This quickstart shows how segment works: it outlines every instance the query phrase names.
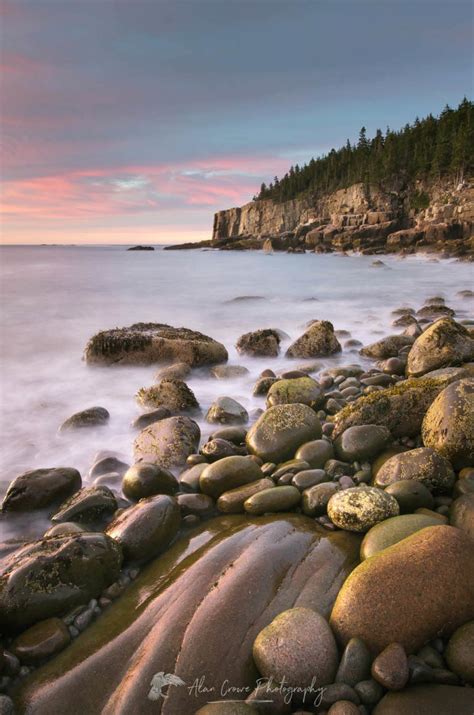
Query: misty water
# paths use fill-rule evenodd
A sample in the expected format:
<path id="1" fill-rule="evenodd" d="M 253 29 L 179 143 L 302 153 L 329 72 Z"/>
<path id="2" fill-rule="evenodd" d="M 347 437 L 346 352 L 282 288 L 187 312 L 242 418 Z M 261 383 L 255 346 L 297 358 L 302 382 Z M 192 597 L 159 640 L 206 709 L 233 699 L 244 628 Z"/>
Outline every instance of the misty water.
<path id="1" fill-rule="evenodd" d="M 277 372 L 302 363 L 283 357 L 290 340 L 299 336 L 310 319 L 329 319 L 337 330 L 347 330 L 365 344 L 393 332 L 391 310 L 404 305 L 418 309 L 428 297 L 441 294 L 460 317 L 468 317 L 469 302 L 456 294 L 472 285 L 471 264 L 416 257 L 405 258 L 382 256 L 385 267 L 373 267 L 374 258 L 361 256 L 264 254 L 260 252 L 176 251 L 128 252 L 125 247 L 4 247 L 0 250 L 1 326 L 1 454 L 0 497 L 11 479 L 27 469 L 62 466 L 79 468 L 85 482 L 96 451 L 111 450 L 131 459 L 135 431 L 129 425 L 140 412 L 134 397 L 140 387 L 153 384 L 158 367 L 88 367 L 81 358 L 87 340 L 99 330 L 128 325 L 139 321 L 165 323 L 199 330 L 224 343 L 229 352 L 229 364 L 245 365 L 251 372 L 235 380 L 218 380 L 196 370 L 187 381 L 200 403 L 204 415 L 214 398 L 225 394 L 239 400 L 249 411 L 264 406 L 264 398 L 252 398 L 252 388 L 261 371 L 269 367 Z M 268 327 L 279 328 L 288 334 L 279 358 L 254 359 L 238 355 L 234 346 L 241 333 Z M 108 426 L 58 435 L 58 427 L 70 414 L 95 405 L 106 407 L 111 416 Z M 29 517 L 0 524 L 5 539 L 20 529 L 23 536 L 38 535 L 44 526 Z M 357 353 L 345 350 L 338 357 L 317 360 L 322 366 L 364 362 Z M 200 419 L 204 437 L 214 429 Z"/>

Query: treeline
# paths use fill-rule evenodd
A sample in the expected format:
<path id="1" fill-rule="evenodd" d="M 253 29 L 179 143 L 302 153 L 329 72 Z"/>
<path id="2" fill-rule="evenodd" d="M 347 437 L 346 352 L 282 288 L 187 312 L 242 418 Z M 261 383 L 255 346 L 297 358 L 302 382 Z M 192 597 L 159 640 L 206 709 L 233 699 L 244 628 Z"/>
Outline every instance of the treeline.
<path id="1" fill-rule="evenodd" d="M 267 187 L 263 182 L 259 193 L 254 199 L 271 199 L 276 202 L 283 202 L 305 193 L 320 195 L 361 182 L 368 184 L 389 181 L 396 178 L 405 181 L 421 178 L 439 178 L 449 176 L 457 181 L 474 172 L 474 122 L 473 103 L 464 98 L 456 110 L 446 106 L 438 118 L 431 115 L 407 125 L 398 132 L 387 128 L 385 135 L 379 128 L 372 139 L 367 138 L 365 126 L 360 130 L 358 142 L 352 145 L 348 139 L 345 146 L 338 150 L 332 149 L 329 153 L 302 166 L 295 165 L 281 178 L 276 177 Z"/>

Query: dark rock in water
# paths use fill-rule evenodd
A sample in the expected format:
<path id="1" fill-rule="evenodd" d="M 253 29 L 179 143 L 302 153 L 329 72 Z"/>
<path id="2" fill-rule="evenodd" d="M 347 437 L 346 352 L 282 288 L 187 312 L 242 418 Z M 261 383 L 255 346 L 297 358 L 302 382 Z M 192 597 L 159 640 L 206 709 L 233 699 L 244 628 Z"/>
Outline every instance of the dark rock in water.
<path id="1" fill-rule="evenodd" d="M 62 432 L 71 430 L 95 427 L 105 425 L 109 421 L 110 415 L 106 409 L 102 407 L 92 407 L 74 414 L 65 421 L 58 430 Z"/>
<path id="2" fill-rule="evenodd" d="M 30 665 L 35 665 L 64 649 L 70 643 L 71 637 L 67 627 L 62 619 L 56 618 L 49 618 L 36 624 L 25 631 L 12 642 L 11 647 L 11 651 L 19 658 L 21 662 Z"/>
<path id="3" fill-rule="evenodd" d="M 192 366 L 212 365 L 227 361 L 228 357 L 227 351 L 222 344 L 203 334 L 186 328 L 175 328 L 165 324 L 147 323 L 138 323 L 128 327 L 109 330 L 100 332 L 90 339 L 85 350 L 85 360 L 91 364 L 145 364 L 168 363 L 177 361 L 186 363 Z"/>
<path id="4" fill-rule="evenodd" d="M 167 548 L 178 532 L 181 520 L 180 511 L 177 501 L 173 497 L 166 495 L 160 495 L 143 499 L 134 506 L 125 510 L 108 525 L 105 533 L 120 544 L 125 560 L 147 561 Z"/>
<path id="5" fill-rule="evenodd" d="M 43 538 L 46 538 L 52 536 L 81 533 L 87 531 L 86 527 L 80 524 L 73 522 L 62 522 L 53 526 L 44 533 Z"/>
<path id="6" fill-rule="evenodd" d="M 249 452 L 258 456 L 266 462 L 278 463 L 293 457 L 297 449 L 304 443 L 321 437 L 321 424 L 314 411 L 306 405 L 298 404 L 278 405 L 268 408 L 259 418 L 247 433 L 246 442 Z"/>
<path id="7" fill-rule="evenodd" d="M 275 683 L 285 682 L 289 687 L 304 688 L 311 684 L 317 689 L 332 682 L 336 672 L 338 661 L 337 645 L 328 623 L 320 613 L 307 608 L 292 608 L 281 613 L 265 628 L 258 634 L 253 647 L 253 656 L 260 673 L 267 678 L 272 678 Z"/>
<path id="8" fill-rule="evenodd" d="M 360 637 L 375 654 L 394 642 L 400 643 L 408 653 L 412 653 L 435 637 L 450 635 L 457 627 L 474 618 L 474 551 L 470 537 L 457 528 L 441 525 L 425 528 L 376 554 L 359 565 L 345 582 L 339 593 L 331 615 L 331 625 L 339 641 L 344 645 L 352 637 Z"/>
<path id="9" fill-rule="evenodd" d="M 474 339 L 466 328 L 450 318 L 444 318 L 437 321 L 427 328 L 415 341 L 408 355 L 407 366 L 407 375 L 416 377 L 440 368 L 461 364 L 470 360 L 474 360 Z"/>
<path id="10" fill-rule="evenodd" d="M 210 497 L 203 494 L 182 493 L 177 496 L 177 500 L 181 514 L 185 517 L 191 515 L 201 518 L 207 518 L 213 515 L 216 515 L 216 508 L 215 501 Z"/>
<path id="11" fill-rule="evenodd" d="M 422 437 L 425 445 L 434 449 L 451 462 L 454 468 L 458 470 L 474 464 L 474 379 L 465 379 L 453 383 L 440 393 L 427 410 L 422 426 Z"/>
<path id="12" fill-rule="evenodd" d="M 226 426 L 228 427 L 223 427 L 216 430 L 210 435 L 209 439 L 223 439 L 231 442 L 237 445 L 244 443 L 247 432 L 246 428 L 241 426 Z"/>
<path id="13" fill-rule="evenodd" d="M 180 379 L 164 379 L 157 385 L 153 385 L 149 387 L 140 389 L 137 394 L 137 402 L 141 405 L 148 408 L 152 407 L 156 408 L 163 407 L 173 413 L 191 412 L 199 410 L 199 404 L 194 394 L 187 384 Z"/>
<path id="14" fill-rule="evenodd" d="M 363 347 L 359 352 L 366 357 L 377 359 L 386 359 L 398 356 L 400 349 L 414 343 L 414 338 L 402 335 L 392 335 L 370 345 Z"/>
<path id="15" fill-rule="evenodd" d="M 165 419 L 148 426 L 139 434 L 134 443 L 134 454 L 136 461 L 144 461 L 157 464 L 167 469 L 181 466 L 185 463 L 188 456 L 196 452 L 199 446 L 200 436 L 200 429 L 197 423 L 188 417 L 178 416 Z"/>
<path id="16" fill-rule="evenodd" d="M 238 402 L 232 398 L 228 397 L 218 397 L 210 407 L 206 415 L 206 421 L 210 423 L 225 424 L 239 424 L 246 423 L 249 417 L 245 408 Z"/>
<path id="17" fill-rule="evenodd" d="M 125 496 L 133 501 L 139 501 L 140 499 L 160 494 L 167 495 L 173 495 L 179 490 L 179 485 L 173 474 L 169 471 L 158 465 L 144 462 L 139 462 L 128 469 L 123 478 L 122 485 L 122 490 Z"/>
<path id="18" fill-rule="evenodd" d="M 230 456 L 209 465 L 202 471 L 199 482 L 201 491 L 205 494 L 217 498 L 223 493 L 262 478 L 263 474 L 260 468 L 252 458 L 247 456 Z"/>
<path id="19" fill-rule="evenodd" d="M 102 590 L 116 580 L 120 572 L 122 557 L 120 548 L 112 539 L 101 533 L 85 533 L 75 535 L 57 536 L 31 543 L 14 552 L 2 561 L 0 572 L 0 628 L 6 632 L 24 629 L 34 623 L 56 615 L 60 615 L 100 594 Z"/>
<path id="20" fill-rule="evenodd" d="M 240 447 L 227 440 L 218 438 L 210 440 L 202 446 L 200 452 L 210 463 L 226 457 L 246 454 L 245 448 Z"/>
<path id="21" fill-rule="evenodd" d="M 337 482 L 328 481 L 329 477 L 325 482 L 316 485 L 307 489 L 303 492 L 303 511 L 306 515 L 314 517 L 321 516 L 327 513 L 327 505 L 330 499 L 340 488 Z"/>
<path id="22" fill-rule="evenodd" d="M 117 501 L 112 491 L 107 486 L 92 486 L 80 490 L 62 504 L 57 512 L 50 519 L 54 523 L 74 521 L 90 523 L 95 522 L 112 514 L 118 507 Z"/>
<path id="23" fill-rule="evenodd" d="M 395 455 L 388 459 L 378 471 L 375 480 L 376 486 L 383 488 L 396 482 L 406 480 L 414 480 L 423 484 L 432 492 L 436 494 L 450 493 L 455 481 L 455 475 L 450 462 L 433 449 L 425 447 L 411 450 Z"/>
<path id="24" fill-rule="evenodd" d="M 306 332 L 295 341 L 288 349 L 286 354 L 288 357 L 307 358 L 325 356 L 337 353 L 341 351 L 341 346 L 334 333 L 334 326 L 328 321 L 321 321 L 317 320 L 308 328 Z"/>
<path id="25" fill-rule="evenodd" d="M 273 384 L 279 380 L 275 377 L 267 376 L 269 377 L 260 377 L 255 384 L 253 391 L 253 396 L 265 396 Z"/>
<path id="26" fill-rule="evenodd" d="M 39 469 L 26 472 L 15 478 L 9 486 L 2 503 L 2 511 L 26 511 L 44 508 L 61 502 L 80 488 L 82 483 L 81 476 L 77 470 L 72 468 L 51 468 L 49 469 Z"/>
<path id="27" fill-rule="evenodd" d="M 408 688 L 400 692 L 391 692 L 386 694 L 373 711 L 374 715 L 455 715 L 472 715 L 474 704 L 474 691 L 470 688 L 432 684 L 424 684 Z"/>
<path id="28" fill-rule="evenodd" d="M 143 429 L 153 423 L 172 416 L 170 410 L 164 407 L 160 407 L 156 409 L 145 413 L 139 416 L 131 423 L 131 427 L 138 429 Z"/>
<path id="29" fill-rule="evenodd" d="M 160 368 L 155 375 L 155 380 L 158 381 L 172 379 L 181 380 L 185 380 L 191 372 L 191 367 L 187 363 L 181 362 L 176 362 L 176 363 Z"/>
<path id="30" fill-rule="evenodd" d="M 138 245 L 136 246 L 130 247 L 126 250 L 128 251 L 155 251 L 154 247 L 150 246 Z"/>
<path id="31" fill-rule="evenodd" d="M 275 357 L 279 354 L 280 336 L 277 330 L 270 329 L 263 329 L 241 335 L 236 344 L 237 352 L 248 355 L 255 357 Z"/>
<path id="32" fill-rule="evenodd" d="M 315 409 L 321 406 L 324 402 L 325 398 L 317 381 L 308 376 L 303 376 L 290 379 L 279 379 L 271 386 L 267 394 L 267 406 L 269 407 L 281 404 L 287 404 L 296 403 L 305 404 Z"/>
<path id="33" fill-rule="evenodd" d="M 89 472 L 89 478 L 94 479 L 102 475 L 114 472 L 112 473 L 124 474 L 130 465 L 113 456 L 109 456 L 95 461 Z"/>
<path id="34" fill-rule="evenodd" d="M 238 296 L 234 298 L 227 301 L 225 302 L 228 303 L 236 303 L 250 301 L 256 301 L 265 300 L 267 299 L 263 296 L 253 295 L 246 295 L 242 296 Z"/>
<path id="35" fill-rule="evenodd" d="M 230 379 L 243 376 L 249 374 L 249 371 L 246 367 L 237 365 L 217 365 L 211 369 L 211 374 L 217 379 Z"/>
<path id="36" fill-rule="evenodd" d="M 210 521 L 175 544 L 165 554 L 149 564 L 123 594 L 67 649 L 20 684 L 13 693 L 19 713 L 34 708 L 35 715 L 70 712 L 72 702 L 76 713 L 133 713 L 138 706 L 141 715 L 169 715 L 192 713 L 209 701 L 209 693 L 192 693 L 189 688 L 197 678 L 205 677 L 206 686 L 215 688 L 218 694 L 225 679 L 235 687 L 253 688 L 258 674 L 252 659 L 252 646 L 257 635 L 281 612 L 294 607 L 311 608 L 327 617 L 338 590 L 357 559 L 359 537 L 342 532 L 328 533 L 306 518 L 298 515 L 279 517 L 226 516 Z M 154 701 L 147 698 L 153 676 L 160 672 L 173 673 L 186 683 L 187 687 L 169 687 L 166 698 Z"/>

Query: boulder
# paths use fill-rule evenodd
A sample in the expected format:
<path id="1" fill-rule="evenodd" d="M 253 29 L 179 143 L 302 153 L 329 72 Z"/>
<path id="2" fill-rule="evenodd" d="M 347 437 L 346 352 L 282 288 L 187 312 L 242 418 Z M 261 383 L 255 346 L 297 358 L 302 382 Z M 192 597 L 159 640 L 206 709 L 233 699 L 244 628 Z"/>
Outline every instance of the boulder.
<path id="1" fill-rule="evenodd" d="M 334 440 L 349 427 L 356 425 L 378 424 L 387 427 L 390 431 L 393 437 L 411 436 L 417 436 L 420 432 L 422 422 L 428 408 L 439 393 L 449 384 L 456 379 L 456 375 L 440 375 L 440 376 L 406 380 L 392 387 L 365 395 L 340 410 L 334 417 L 335 427 L 332 435 Z"/>
<path id="2" fill-rule="evenodd" d="M 206 421 L 210 423 L 225 424 L 242 424 L 247 422 L 249 417 L 245 408 L 238 402 L 232 398 L 228 397 L 218 397 L 210 407 L 206 415 Z"/>
<path id="3" fill-rule="evenodd" d="M 454 686 L 433 684 L 415 685 L 400 692 L 390 692 L 385 695 L 373 711 L 374 715 L 421 715 L 468 715 L 472 715 L 474 704 L 474 690 L 467 688 Z"/>
<path id="4" fill-rule="evenodd" d="M 140 462 L 130 467 L 125 474 L 122 481 L 122 491 L 127 498 L 133 501 L 138 501 L 144 498 L 160 494 L 173 495 L 178 491 L 179 487 L 178 481 L 170 471 L 158 465 L 144 462 Z"/>
<path id="5" fill-rule="evenodd" d="M 165 324 L 147 323 L 138 323 L 125 328 L 117 328 L 100 332 L 90 339 L 85 349 L 85 360 L 90 364 L 104 364 L 108 365 L 123 364 L 151 364 L 177 362 L 184 362 L 191 366 L 212 365 L 227 361 L 228 355 L 224 346 L 210 337 L 186 328 L 175 328 Z"/>
<path id="6" fill-rule="evenodd" d="M 366 357 L 383 360 L 398 356 L 400 350 L 404 347 L 414 344 L 414 338 L 403 335 L 391 335 L 380 340 L 374 343 L 364 347 L 360 350 L 360 354 Z"/>
<path id="7" fill-rule="evenodd" d="M 307 405 L 315 409 L 323 405 L 325 398 L 318 382 L 309 376 L 305 376 L 291 379 L 280 379 L 273 383 L 268 391 L 266 403 L 269 408 L 276 405 L 298 403 Z"/>
<path id="8" fill-rule="evenodd" d="M 47 468 L 28 471 L 15 478 L 10 484 L 2 503 L 2 511 L 26 511 L 44 508 L 63 501 L 81 487 L 82 482 L 80 473 L 74 468 Z"/>
<path id="9" fill-rule="evenodd" d="M 361 545 L 360 557 L 362 561 L 391 546 L 422 529 L 431 526 L 436 526 L 440 525 L 440 521 L 436 517 L 418 513 L 395 516 L 387 519 L 373 526 L 365 535 Z"/>
<path id="10" fill-rule="evenodd" d="M 245 354 L 254 357 L 276 357 L 279 353 L 280 347 L 280 335 L 278 331 L 271 329 L 263 329 L 241 335 L 236 344 L 237 351 L 241 354 Z"/>
<path id="11" fill-rule="evenodd" d="M 335 440 L 334 445 L 337 458 L 343 461 L 349 462 L 370 460 L 382 451 L 391 440 L 391 434 L 387 427 L 379 425 L 355 425 L 347 429 Z"/>
<path id="12" fill-rule="evenodd" d="M 62 653 L 18 684 L 13 694 L 19 713 L 34 709 L 35 715 L 70 712 L 73 701 L 76 713 L 134 713 L 139 706 L 140 715 L 174 715 L 194 712 L 210 700 L 209 692 L 190 691 L 190 687 L 201 678 L 218 694 L 225 679 L 231 686 L 253 689 L 258 673 L 252 660 L 252 646 L 259 633 L 281 612 L 294 607 L 310 608 L 327 617 L 338 590 L 357 558 L 359 538 L 349 533 L 328 533 L 303 516 L 293 514 L 273 517 L 224 516 L 208 522 L 173 545 L 167 552 L 150 563 L 118 599 Z M 187 687 L 168 687 L 166 698 L 153 701 L 147 698 L 153 676 L 158 672 L 172 673 L 184 681 Z"/>
<path id="13" fill-rule="evenodd" d="M 474 380 L 466 379 L 452 383 L 437 396 L 428 409 L 422 423 L 422 438 L 425 445 L 434 449 L 450 461 L 456 470 L 474 465 Z"/>
<path id="14" fill-rule="evenodd" d="M 259 418 L 249 430 L 246 437 L 246 444 L 249 452 L 261 458 L 265 462 L 271 462 L 278 463 L 293 457 L 297 449 L 306 442 L 320 438 L 322 433 L 321 424 L 314 411 L 306 405 L 300 404 L 291 404 L 289 405 L 278 405 L 268 408 Z"/>
<path id="15" fill-rule="evenodd" d="M 103 426 L 109 421 L 110 415 L 106 409 L 102 407 L 92 407 L 74 414 L 63 422 L 59 429 L 59 432 L 66 432 L 72 430 Z"/>
<path id="16" fill-rule="evenodd" d="M 167 469 L 181 466 L 185 463 L 188 456 L 196 452 L 199 446 L 200 436 L 200 428 L 195 421 L 185 416 L 175 416 L 152 424 L 145 428 L 137 437 L 134 443 L 134 455 L 136 461 L 143 461 L 158 464 Z"/>
<path id="17" fill-rule="evenodd" d="M 80 490 L 67 499 L 54 514 L 51 518 L 52 523 L 69 522 L 76 522 L 95 523 L 110 515 L 116 510 L 118 505 L 114 494 L 107 486 L 91 486 Z"/>
<path id="18" fill-rule="evenodd" d="M 439 368 L 457 365 L 474 359 L 474 340 L 465 327 L 456 322 L 451 317 L 446 317 L 437 321 L 427 328 L 415 341 L 408 355 L 407 364 L 407 376 L 419 376 Z"/>
<path id="19" fill-rule="evenodd" d="M 139 404 L 144 407 L 151 408 L 155 408 L 164 407 L 172 413 L 176 413 L 191 412 L 199 410 L 199 404 L 194 394 L 187 384 L 180 379 L 164 379 L 157 385 L 141 388 L 138 392 L 136 397 Z"/>
<path id="20" fill-rule="evenodd" d="M 310 326 L 303 335 L 298 338 L 288 349 L 286 355 L 293 358 L 309 358 L 332 355 L 341 351 L 341 346 L 334 333 L 334 326 L 328 321 L 315 320 Z"/>
<path id="21" fill-rule="evenodd" d="M 191 371 L 191 366 L 184 362 L 176 362 L 176 363 L 169 365 L 163 367 L 158 370 L 155 376 L 155 380 L 159 382 L 165 379 L 171 379 L 184 380 L 190 375 Z"/>
<path id="22" fill-rule="evenodd" d="M 344 645 L 351 637 L 358 637 L 365 641 L 373 652 L 377 653 L 393 642 L 399 642 L 408 653 L 412 653 L 434 638 L 448 636 L 458 627 L 474 617 L 474 551 L 471 538 L 458 529 L 441 525 L 423 529 L 375 555 L 358 566 L 344 584 L 338 596 L 331 615 L 331 625 L 339 641 Z"/>
<path id="23" fill-rule="evenodd" d="M 181 520 L 180 511 L 177 501 L 173 497 L 166 495 L 160 495 L 142 499 L 134 506 L 124 510 L 108 525 L 105 533 L 120 544 L 125 560 L 147 561 L 168 547 L 177 534 L 179 529 Z"/>
<path id="24" fill-rule="evenodd" d="M 338 663 L 337 645 L 326 619 L 316 611 L 306 608 L 292 608 L 281 613 L 257 635 L 253 648 L 253 656 L 259 672 L 265 677 L 277 683 L 284 681 L 286 686 L 296 688 L 314 687 L 319 688 L 333 682 Z"/>
<path id="25" fill-rule="evenodd" d="M 24 629 L 36 622 L 54 616 L 61 615 L 78 605 L 86 603 L 92 598 L 97 596 L 109 585 L 116 580 L 120 572 L 122 557 L 120 546 L 103 533 L 81 533 L 53 537 L 30 543 L 7 556 L 1 563 L 0 574 L 0 628 L 6 632 Z"/>
<path id="26" fill-rule="evenodd" d="M 399 507 L 397 502 L 393 497 L 381 490 L 373 487 L 362 486 L 349 488 L 336 492 L 330 499 L 327 506 L 327 514 L 337 527 L 350 531 L 365 532 L 379 522 L 399 514 Z"/>
<path id="27" fill-rule="evenodd" d="M 455 481 L 455 475 L 450 462 L 433 449 L 426 447 L 422 447 L 395 455 L 386 461 L 378 471 L 374 481 L 376 486 L 384 488 L 396 482 L 407 480 L 413 480 L 418 481 L 424 485 L 434 494 L 450 493 Z"/>
<path id="28" fill-rule="evenodd" d="M 256 481 L 264 477 L 260 468 L 252 458 L 247 456 L 233 456 L 224 458 L 205 467 L 200 476 L 199 482 L 200 490 L 205 494 L 217 498 L 223 493 L 236 488 Z"/>

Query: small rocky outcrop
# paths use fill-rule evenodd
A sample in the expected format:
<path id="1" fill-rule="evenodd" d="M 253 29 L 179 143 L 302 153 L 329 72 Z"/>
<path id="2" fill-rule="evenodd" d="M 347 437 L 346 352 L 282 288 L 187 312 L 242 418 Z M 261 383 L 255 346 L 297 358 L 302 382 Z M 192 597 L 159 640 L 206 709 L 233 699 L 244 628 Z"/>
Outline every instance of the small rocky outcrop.
<path id="1" fill-rule="evenodd" d="M 263 329 L 252 332 L 246 333 L 239 338 L 236 344 L 237 351 L 241 354 L 248 355 L 254 357 L 276 357 L 279 353 L 280 347 L 280 336 L 277 330 L 270 329 Z"/>
<path id="2" fill-rule="evenodd" d="M 137 245 L 136 246 L 130 247 L 126 250 L 129 251 L 153 251 L 156 249 L 155 248 L 151 246 Z"/>
<path id="3" fill-rule="evenodd" d="M 59 432 L 65 432 L 73 430 L 102 426 L 106 425 L 110 418 L 109 412 L 104 407 L 92 407 L 74 414 L 63 422 L 59 429 Z"/>
<path id="4" fill-rule="evenodd" d="M 137 394 L 137 402 L 142 406 L 148 408 L 155 408 L 164 407 L 171 413 L 195 412 L 199 410 L 199 404 L 193 392 L 183 380 L 167 378 L 161 380 L 160 384 L 141 388 Z"/>
<path id="5" fill-rule="evenodd" d="M 470 360 L 474 360 L 474 340 L 465 327 L 456 322 L 449 317 L 438 320 L 426 329 L 415 341 L 408 355 L 407 364 L 407 376 L 420 376 L 430 371 L 445 367 L 459 365 Z"/>
<path id="6" fill-rule="evenodd" d="M 341 352 L 341 346 L 334 333 L 334 326 L 328 321 L 315 320 L 303 335 L 298 338 L 288 349 L 286 355 L 293 358 L 309 358 L 326 356 Z"/>
<path id="7" fill-rule="evenodd" d="M 227 361 L 228 357 L 227 351 L 222 344 L 203 334 L 186 328 L 175 328 L 165 324 L 149 323 L 137 323 L 125 328 L 116 328 L 100 332 L 90 339 L 85 349 L 85 360 L 90 364 L 112 365 L 117 364 L 147 364 L 168 363 L 177 361 L 186 363 L 191 366 L 212 365 Z"/>
<path id="8" fill-rule="evenodd" d="M 153 423 L 144 429 L 137 437 L 134 444 L 135 461 L 142 461 L 160 465 L 166 469 L 182 466 L 189 455 L 197 451 L 200 438 L 200 428 L 195 421 L 185 416 L 176 416 Z"/>

